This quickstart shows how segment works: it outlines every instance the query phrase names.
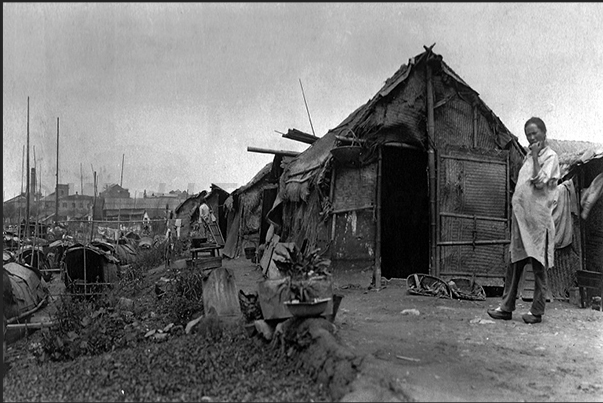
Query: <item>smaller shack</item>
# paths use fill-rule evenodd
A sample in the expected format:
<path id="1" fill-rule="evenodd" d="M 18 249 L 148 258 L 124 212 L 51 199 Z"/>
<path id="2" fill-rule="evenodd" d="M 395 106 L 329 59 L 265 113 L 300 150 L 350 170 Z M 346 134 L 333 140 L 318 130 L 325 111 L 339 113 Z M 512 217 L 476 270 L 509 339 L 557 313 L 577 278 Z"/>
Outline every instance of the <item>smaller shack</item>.
<path id="1" fill-rule="evenodd" d="M 180 237 L 184 238 L 188 237 L 193 229 L 193 224 L 198 221 L 199 213 L 198 209 L 203 198 L 207 196 L 207 192 L 204 190 L 196 194 L 189 197 L 183 201 L 174 209 L 175 219 L 181 219 L 181 228 Z"/>
<path id="2" fill-rule="evenodd" d="M 103 286 L 110 286 L 118 280 L 119 267 L 120 261 L 110 253 L 91 245 L 76 244 L 68 248 L 65 252 L 63 260 L 65 279 L 65 284 L 67 289 L 80 294 L 92 294 L 101 292 Z"/>
<path id="3" fill-rule="evenodd" d="M 278 190 L 278 182 L 285 166 L 291 161 L 292 157 L 279 154 L 275 154 L 273 161 L 267 164 L 245 185 L 234 190 L 226 200 L 225 205 L 227 213 L 226 243 L 222 253 L 229 258 L 237 258 L 245 248 L 257 248 L 264 243 L 269 224 L 266 218 L 276 198 Z"/>
<path id="4" fill-rule="evenodd" d="M 556 245 L 555 256 L 555 265 L 549 272 L 549 286 L 555 299 L 569 299 L 569 289 L 577 284 L 576 275 L 576 270 L 585 270 L 603 273 L 603 203 L 599 200 L 592 205 L 588 214 L 584 214 L 584 195 L 593 184 L 595 178 L 603 173 L 603 144 L 579 141 L 566 141 L 549 139 L 549 145 L 559 156 L 561 179 L 558 189 L 562 192 L 568 189 L 568 202 L 570 206 L 565 230 L 568 234 L 565 242 Z M 557 205 L 561 206 L 563 202 L 563 193 L 560 193 Z M 557 227 L 558 234 L 563 231 L 563 227 Z"/>

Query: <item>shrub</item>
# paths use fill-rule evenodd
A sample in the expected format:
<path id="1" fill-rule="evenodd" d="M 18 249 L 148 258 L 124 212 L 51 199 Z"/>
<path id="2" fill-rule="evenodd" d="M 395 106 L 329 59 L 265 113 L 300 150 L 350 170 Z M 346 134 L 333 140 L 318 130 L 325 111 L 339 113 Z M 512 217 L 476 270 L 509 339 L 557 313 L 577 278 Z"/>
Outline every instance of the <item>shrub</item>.
<path id="1" fill-rule="evenodd" d="M 41 329 L 41 350 L 38 358 L 43 360 L 47 357 L 54 361 L 70 360 L 83 355 L 97 355 L 132 344 L 141 338 L 140 332 L 130 325 L 134 319 L 131 312 L 123 311 L 116 307 L 116 300 L 112 298 L 108 299 L 98 298 L 91 299 L 78 296 L 63 296 L 58 304 L 55 319 L 58 323 L 57 327 Z"/>
<path id="2" fill-rule="evenodd" d="M 186 325 L 187 322 L 194 318 L 194 316 L 203 312 L 202 286 L 203 282 L 203 274 L 193 268 L 184 268 L 175 277 L 172 282 L 167 285 L 165 295 L 161 297 L 159 305 L 159 311 L 168 315 L 171 322 Z"/>

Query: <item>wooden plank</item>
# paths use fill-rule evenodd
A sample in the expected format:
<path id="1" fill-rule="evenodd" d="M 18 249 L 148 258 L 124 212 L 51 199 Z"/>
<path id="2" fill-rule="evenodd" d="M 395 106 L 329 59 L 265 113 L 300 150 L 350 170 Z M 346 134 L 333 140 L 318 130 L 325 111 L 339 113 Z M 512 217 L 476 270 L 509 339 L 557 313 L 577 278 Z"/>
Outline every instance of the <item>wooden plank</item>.
<path id="1" fill-rule="evenodd" d="M 289 129 L 287 133 L 281 133 L 283 138 L 291 139 L 294 140 L 302 142 L 308 144 L 313 144 L 317 139 L 318 141 L 319 137 L 300 131 L 296 129 Z"/>
<path id="2" fill-rule="evenodd" d="M 218 256 L 212 256 L 210 257 L 206 257 L 194 259 L 187 259 L 187 265 L 195 268 L 200 270 L 211 269 L 222 267 L 222 257 Z"/>

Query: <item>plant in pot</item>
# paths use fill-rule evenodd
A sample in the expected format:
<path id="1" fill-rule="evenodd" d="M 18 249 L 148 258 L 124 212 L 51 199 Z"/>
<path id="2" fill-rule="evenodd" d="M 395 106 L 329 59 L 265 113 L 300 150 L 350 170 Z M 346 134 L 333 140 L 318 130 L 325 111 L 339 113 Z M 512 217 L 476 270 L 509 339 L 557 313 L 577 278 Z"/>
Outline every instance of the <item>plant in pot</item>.
<path id="1" fill-rule="evenodd" d="M 293 247 L 289 249 L 289 254 L 288 258 L 277 260 L 275 262 L 278 268 L 288 279 L 280 286 L 288 288 L 290 297 L 285 303 L 293 315 L 298 316 L 312 316 L 321 314 L 326 309 L 328 302 L 332 299 L 328 296 L 332 289 L 332 279 L 330 270 L 331 260 L 320 255 L 320 248 L 306 251 L 300 251 L 293 243 Z"/>

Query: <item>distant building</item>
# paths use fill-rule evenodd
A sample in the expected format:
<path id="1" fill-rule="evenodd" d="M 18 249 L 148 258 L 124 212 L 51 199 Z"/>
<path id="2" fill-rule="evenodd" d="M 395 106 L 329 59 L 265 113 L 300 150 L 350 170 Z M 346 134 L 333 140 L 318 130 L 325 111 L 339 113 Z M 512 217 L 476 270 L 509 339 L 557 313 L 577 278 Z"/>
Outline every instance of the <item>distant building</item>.
<path id="1" fill-rule="evenodd" d="M 87 216 L 90 208 L 94 200 L 92 196 L 79 195 L 78 193 L 70 194 L 69 190 L 70 188 L 69 184 L 58 184 L 58 190 L 59 194 L 58 221 L 63 221 L 71 219 L 75 219 Z M 30 218 L 38 219 L 44 223 L 55 221 L 56 207 L 56 191 L 42 198 L 40 194 L 32 195 L 30 202 Z M 26 210 L 26 194 L 24 193 L 6 201 L 3 205 L 3 213 L 4 223 L 17 223 L 20 217 L 25 220 Z"/>
<path id="2" fill-rule="evenodd" d="M 100 192 L 99 196 L 106 199 L 119 198 L 123 198 L 127 199 L 131 198 L 129 190 L 122 187 L 116 184 L 111 184 L 113 185 L 108 185 L 104 191 Z"/>

